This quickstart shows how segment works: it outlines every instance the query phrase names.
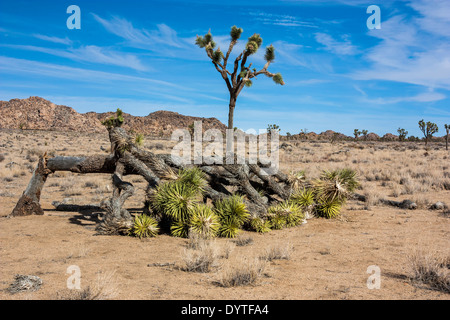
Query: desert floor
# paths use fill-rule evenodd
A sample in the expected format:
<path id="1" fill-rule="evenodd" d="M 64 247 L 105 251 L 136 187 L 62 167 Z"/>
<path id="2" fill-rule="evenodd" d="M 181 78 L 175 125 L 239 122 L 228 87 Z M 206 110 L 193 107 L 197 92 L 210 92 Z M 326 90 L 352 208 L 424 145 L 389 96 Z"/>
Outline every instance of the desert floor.
<path id="1" fill-rule="evenodd" d="M 427 299 L 448 300 L 450 295 L 412 279 L 411 256 L 418 255 L 450 257 L 450 223 L 448 210 L 430 210 L 428 206 L 440 200 L 450 205 L 450 154 L 441 144 L 433 143 L 427 153 L 422 143 L 366 142 L 288 141 L 281 153 L 281 169 L 286 172 L 293 170 L 306 170 L 307 178 L 317 178 L 322 170 L 348 167 L 357 170 L 361 184 L 360 194 L 366 195 L 367 202 L 352 200 L 344 206 L 340 218 L 329 220 L 318 218 L 311 219 L 304 225 L 263 234 L 245 231 L 239 236 L 252 238 L 253 242 L 245 246 L 236 246 L 235 239 L 216 238 L 213 243 L 222 254 L 218 265 L 206 274 L 185 271 L 183 258 L 190 240 L 163 235 L 144 240 L 123 236 L 95 236 L 95 220 L 98 212 L 56 212 L 52 201 L 78 205 L 98 204 L 111 193 L 110 177 L 106 175 L 81 175 L 58 172 L 48 178 L 40 200 L 46 215 L 7 218 L 28 183 L 39 155 L 46 151 L 51 155 L 80 155 L 104 153 L 109 146 L 107 134 L 92 134 L 20 131 L 0 131 L 0 203 L 0 299 L 69 299 L 74 293 L 67 288 L 70 266 L 78 266 L 81 273 L 81 289 L 91 287 L 101 290 L 105 299 L 230 299 L 234 300 L 257 299 Z M 267 250 L 274 247 L 290 249 L 289 258 L 267 262 L 262 276 L 254 285 L 227 288 L 218 284 L 226 271 L 264 255 Z M 38 291 L 11 294 L 6 290 L 13 281 L 16 274 L 40 276 L 44 283 Z M 127 179 L 137 186 L 135 195 L 126 202 L 131 213 L 139 213 L 143 204 L 145 185 L 142 177 L 132 176 Z M 419 209 L 407 210 L 378 204 L 381 198 L 396 200 L 411 199 L 417 203 Z M 169 153 L 174 142 L 163 140 L 153 140 L 147 137 L 144 148 L 161 153 Z M 372 274 L 370 266 L 379 267 L 381 278 L 380 289 L 368 289 L 367 280 Z"/>

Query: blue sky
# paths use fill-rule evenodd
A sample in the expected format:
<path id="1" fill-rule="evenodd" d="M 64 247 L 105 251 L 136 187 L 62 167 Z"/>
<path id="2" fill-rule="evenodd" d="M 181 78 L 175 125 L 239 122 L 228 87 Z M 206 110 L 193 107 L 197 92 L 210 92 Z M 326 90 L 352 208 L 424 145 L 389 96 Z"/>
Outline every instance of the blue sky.
<path id="1" fill-rule="evenodd" d="M 204 35 L 210 28 L 214 39 L 225 52 L 228 47 L 230 27 L 235 25 L 244 29 L 241 40 L 233 52 L 234 57 L 244 48 L 247 38 L 258 32 L 263 39 L 263 48 L 249 59 L 258 70 L 264 66 L 264 48 L 272 43 L 276 50 L 276 61 L 268 67 L 270 72 L 282 74 L 286 84 L 282 87 L 263 75 L 254 80 L 252 88 L 244 88 L 237 101 L 234 124 L 241 129 L 263 129 L 274 123 L 280 126 L 283 133 L 297 134 L 302 128 L 319 133 L 329 129 L 352 135 L 353 129 L 366 129 L 381 135 L 388 132 L 395 133 L 400 126 L 413 135 L 420 135 L 417 124 L 422 118 L 437 123 L 440 128 L 439 136 L 444 134 L 443 123 L 450 123 L 450 0 L 374 1 L 350 0 L 326 1 L 319 0 L 239 1 L 154 1 L 122 0 L 96 1 L 74 0 L 68 1 L 16 0 L 0 2 L 0 101 L 39 95 L 55 103 L 71 106 L 79 112 L 104 112 L 122 108 L 125 112 L 142 116 L 158 110 L 169 110 L 192 116 L 215 117 L 227 124 L 229 95 L 225 83 L 206 56 L 205 52 L 194 44 L 196 35 Z M 66 11 L 68 6 L 74 4 L 81 8 L 81 30 L 67 29 L 66 22 L 70 15 Z M 366 22 L 370 15 L 366 12 L 368 5 L 378 5 L 381 10 L 381 29 L 368 30 Z"/>

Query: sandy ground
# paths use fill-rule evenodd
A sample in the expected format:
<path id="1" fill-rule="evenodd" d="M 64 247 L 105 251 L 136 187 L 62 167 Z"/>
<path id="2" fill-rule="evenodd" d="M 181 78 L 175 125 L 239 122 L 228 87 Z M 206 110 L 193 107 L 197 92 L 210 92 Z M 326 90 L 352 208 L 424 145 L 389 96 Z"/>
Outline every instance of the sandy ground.
<path id="1" fill-rule="evenodd" d="M 114 236 L 95 236 L 96 212 L 56 212 L 51 203 L 55 200 L 82 205 L 95 203 L 108 194 L 108 176 L 82 176 L 67 174 L 49 178 L 43 193 L 41 202 L 46 215 L 15 218 L 6 218 L 29 181 L 31 173 L 24 169 L 29 160 L 24 160 L 27 154 L 22 150 L 40 141 L 42 148 L 54 148 L 58 154 L 77 154 L 99 150 L 100 145 L 107 147 L 107 137 L 101 137 L 83 145 L 83 151 L 75 147 L 67 135 L 55 133 L 37 134 L 30 133 L 20 139 L 18 145 L 14 140 L 18 133 L 1 132 L 3 144 L 0 152 L 7 155 L 0 165 L 3 170 L 0 203 L 0 299 L 63 299 L 68 297 L 67 281 L 71 274 L 67 273 L 69 266 L 78 266 L 81 273 L 81 289 L 99 284 L 113 292 L 110 297 L 114 299 L 195 299 L 230 300 L 262 299 L 266 300 L 331 299 L 423 299 L 449 300 L 450 295 L 412 281 L 408 256 L 419 250 L 449 255 L 450 221 L 446 213 L 426 209 L 408 210 L 378 205 L 368 208 L 356 201 L 350 201 L 343 210 L 340 218 L 333 220 L 314 218 L 302 226 L 260 234 L 244 231 L 241 235 L 253 238 L 251 245 L 233 248 L 228 258 L 222 256 L 218 266 L 208 273 L 187 272 L 183 268 L 183 254 L 189 240 L 163 235 L 149 239 Z M 273 246 L 286 246 L 288 243 L 293 248 L 290 259 L 268 261 L 264 274 L 255 285 L 229 288 L 218 285 L 221 272 L 228 267 L 240 264 L 246 259 L 263 255 L 265 250 Z M 6 291 L 16 274 L 38 275 L 44 283 L 38 291 L 12 294 Z M 131 212 L 139 213 L 144 185 L 136 176 L 137 194 L 126 204 Z M 379 267 L 381 280 L 379 289 L 369 289 L 367 285 L 371 266 Z M 450 204 L 450 190 L 430 190 L 427 194 L 431 201 L 445 201 Z M 4 166 L 14 160 L 20 166 L 12 177 Z M 234 239 L 215 239 L 215 244 L 220 248 L 228 248 Z M 284 163 L 285 168 L 294 165 Z"/>

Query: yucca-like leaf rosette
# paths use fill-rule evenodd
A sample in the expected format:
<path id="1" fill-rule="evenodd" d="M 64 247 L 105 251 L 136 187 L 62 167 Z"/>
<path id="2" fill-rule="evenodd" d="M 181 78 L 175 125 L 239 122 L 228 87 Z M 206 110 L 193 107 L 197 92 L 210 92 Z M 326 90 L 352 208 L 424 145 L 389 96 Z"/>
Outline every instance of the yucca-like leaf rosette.
<path id="1" fill-rule="evenodd" d="M 199 195 L 198 190 L 187 184 L 177 181 L 163 183 L 158 186 L 155 192 L 152 196 L 151 204 L 154 209 L 163 216 L 165 216 L 172 220 L 181 221 L 189 221 L 196 203 L 199 201 Z"/>
<path id="2" fill-rule="evenodd" d="M 320 217 L 326 218 L 329 219 L 335 218 L 339 216 L 342 204 L 341 202 L 335 199 L 336 200 L 323 202 L 318 204 L 316 208 L 316 214 Z"/>
<path id="3" fill-rule="evenodd" d="M 251 230 L 252 230 L 259 233 L 266 233 L 271 231 L 271 224 L 269 220 L 258 217 L 252 217 L 250 221 L 250 226 Z"/>
<path id="4" fill-rule="evenodd" d="M 301 224 L 304 218 L 304 215 L 300 206 L 292 202 L 288 201 L 284 201 L 276 205 L 269 207 L 267 215 L 273 229 L 281 229 L 285 227 L 291 227 L 296 226 Z"/>
<path id="5" fill-rule="evenodd" d="M 213 238 L 217 236 L 220 226 L 220 222 L 219 218 L 213 210 L 213 209 L 205 204 L 198 204 L 194 209 L 192 217 L 190 221 L 190 232 L 191 232 L 205 239 Z"/>
<path id="6" fill-rule="evenodd" d="M 304 188 L 300 190 L 298 190 L 291 195 L 290 200 L 290 201 L 304 209 L 308 209 L 315 204 L 315 196 L 314 189 L 310 188 Z"/>
<path id="7" fill-rule="evenodd" d="M 170 232 L 172 236 L 177 237 L 184 238 L 188 238 L 190 232 L 191 224 L 190 226 L 190 221 L 177 220 L 173 220 L 171 223 L 170 228 Z"/>
<path id="8" fill-rule="evenodd" d="M 223 237 L 234 237 L 237 235 L 244 223 L 248 221 L 250 217 L 242 196 L 237 195 L 233 195 L 233 196 L 223 199 L 216 201 L 215 206 L 215 211 L 219 218 L 221 225 L 219 229 L 219 235 Z"/>
<path id="9" fill-rule="evenodd" d="M 147 215 L 143 214 L 139 215 L 134 218 L 134 223 L 132 228 L 129 233 L 137 237 L 142 238 L 154 237 L 159 233 L 159 229 L 158 222 L 153 218 Z"/>

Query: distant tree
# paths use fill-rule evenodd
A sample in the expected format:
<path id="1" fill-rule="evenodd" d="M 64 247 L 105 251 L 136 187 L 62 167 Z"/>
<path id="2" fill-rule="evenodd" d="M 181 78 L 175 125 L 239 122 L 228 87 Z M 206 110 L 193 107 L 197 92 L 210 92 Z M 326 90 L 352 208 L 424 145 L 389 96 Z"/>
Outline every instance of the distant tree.
<path id="1" fill-rule="evenodd" d="M 233 26 L 230 33 L 231 39 L 227 52 L 224 54 L 219 47 L 215 50 L 216 44 L 210 31 L 204 36 L 197 36 L 195 43 L 198 46 L 205 49 L 207 55 L 211 60 L 215 68 L 221 75 L 225 81 L 230 95 L 228 122 L 228 129 L 233 129 L 234 110 L 236 105 L 236 101 L 240 93 L 244 86 L 249 87 L 252 85 L 252 79 L 261 74 L 273 79 L 276 84 L 285 85 L 281 73 L 274 74 L 267 71 L 268 67 L 275 60 L 275 49 L 272 44 L 266 48 L 264 58 L 266 63 L 262 69 L 258 71 L 254 68 L 252 70 L 252 62 L 247 66 L 247 59 L 252 55 L 256 53 L 261 46 L 263 40 L 259 34 L 254 34 L 248 38 L 245 48 L 236 58 L 231 71 L 227 70 L 227 67 L 231 53 L 241 36 L 243 29 Z"/>
<path id="2" fill-rule="evenodd" d="M 330 143 L 332 144 L 339 139 L 340 135 L 338 132 L 334 132 L 331 138 Z"/>
<path id="3" fill-rule="evenodd" d="M 398 131 L 399 136 L 399 140 L 401 141 L 405 141 L 407 134 L 408 136 L 408 131 L 406 131 L 406 130 L 402 128 L 398 128 L 397 133 Z"/>
<path id="4" fill-rule="evenodd" d="M 427 146 L 429 140 L 432 138 L 433 134 L 437 133 L 438 131 L 438 127 L 435 123 L 429 122 L 429 121 L 425 123 L 423 119 L 419 121 L 419 127 L 423 134 L 425 139 L 425 146 Z"/>
<path id="5" fill-rule="evenodd" d="M 301 138 L 308 139 L 307 132 L 308 134 L 308 129 L 304 128 L 305 129 L 301 129 L 299 134 Z"/>
<path id="6" fill-rule="evenodd" d="M 362 136 L 363 134 L 364 140 L 367 140 L 368 130 L 365 130 L 365 129 L 361 131 Z"/>
<path id="7" fill-rule="evenodd" d="M 448 150 L 448 141 L 450 128 L 450 124 L 445 124 L 444 126 L 446 130 L 446 134 L 445 138 L 446 142 L 446 150 Z"/>
<path id="8" fill-rule="evenodd" d="M 292 133 L 288 132 L 286 134 L 287 140 L 290 140 L 292 135 L 290 134 Z"/>
<path id="9" fill-rule="evenodd" d="M 354 129 L 354 134 L 353 132 L 355 139 L 359 139 L 358 138 L 361 133 L 362 132 L 357 129 Z"/>
<path id="10" fill-rule="evenodd" d="M 280 130 L 281 130 L 279 126 L 275 124 L 269 124 L 267 128 L 267 133 L 270 135 L 272 131 L 280 132 Z"/>

